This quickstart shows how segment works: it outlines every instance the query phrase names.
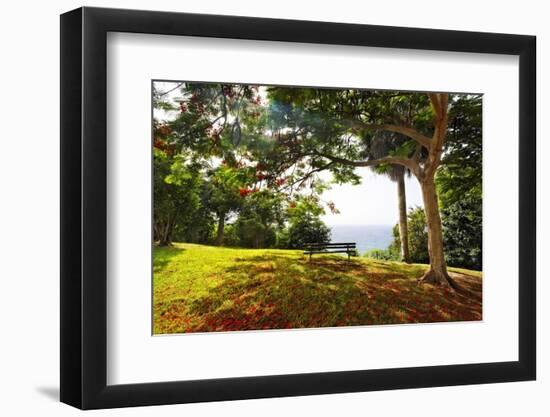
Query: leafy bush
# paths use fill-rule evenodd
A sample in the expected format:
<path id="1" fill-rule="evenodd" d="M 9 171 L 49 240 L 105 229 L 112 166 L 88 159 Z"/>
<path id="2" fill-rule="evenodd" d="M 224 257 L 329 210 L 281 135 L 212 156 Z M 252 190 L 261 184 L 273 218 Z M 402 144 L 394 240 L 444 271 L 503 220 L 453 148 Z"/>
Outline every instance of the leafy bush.
<path id="1" fill-rule="evenodd" d="M 372 259 L 388 261 L 394 261 L 399 260 L 399 257 L 395 255 L 392 250 L 390 248 L 386 249 L 374 249 L 367 251 L 364 255 L 364 257 Z"/>
<path id="2" fill-rule="evenodd" d="M 444 243 L 446 263 L 450 266 L 480 270 L 482 269 L 482 201 L 479 195 L 466 195 L 460 200 L 441 210 Z M 419 207 L 410 210 L 408 214 L 409 244 L 411 263 L 429 263 L 427 228 L 424 211 Z M 391 254 L 399 253 L 400 239 L 397 224 L 393 230 L 394 239 L 387 251 Z M 383 254 L 376 254 L 377 257 Z"/>
<path id="3" fill-rule="evenodd" d="M 470 195 L 452 204 L 448 207 L 442 210 L 443 233 L 445 246 L 445 252 L 447 263 L 451 266 L 480 270 L 482 269 L 482 202 L 481 197 Z"/>
<path id="4" fill-rule="evenodd" d="M 331 239 L 331 232 L 329 227 L 324 224 L 320 217 L 325 212 L 316 196 L 301 196 L 294 201 L 289 207 L 288 212 L 288 226 L 277 235 L 277 246 L 282 248 L 299 249 L 303 248 L 306 243 L 329 243 Z"/>
<path id="5" fill-rule="evenodd" d="M 412 263 L 429 263 L 428 242 L 428 236 L 427 227 L 424 210 L 420 207 L 410 208 L 408 215 L 408 231 L 409 243 L 410 259 Z M 388 249 L 391 253 L 395 253 L 399 254 L 401 245 L 398 227 L 398 225 L 396 225 L 393 230 L 394 240 Z"/>
<path id="6" fill-rule="evenodd" d="M 200 192 L 202 182 L 197 164 L 188 163 L 183 156 L 173 157 L 169 154 L 154 148 L 153 156 L 154 170 L 154 199 L 153 216 L 154 220 L 153 227 L 153 239 L 163 246 L 170 245 L 174 236 L 184 236 L 193 223 L 193 218 L 197 213 L 201 205 Z"/>
<path id="7" fill-rule="evenodd" d="M 401 246 L 399 226 L 397 223 L 393 228 L 392 231 L 393 240 L 389 247 L 388 246 L 387 250 L 392 257 L 396 260 L 401 261 L 402 259 Z"/>
<path id="8" fill-rule="evenodd" d="M 235 224 L 235 229 L 238 239 L 240 247 L 261 248 L 271 247 L 275 244 L 276 236 L 274 227 L 268 224 L 263 224 L 259 216 L 254 216 L 247 217 L 240 217 Z"/>
<path id="9" fill-rule="evenodd" d="M 235 224 L 228 224 L 225 226 L 224 233 L 224 245 L 230 247 L 240 247 L 241 245 L 240 238 L 239 238 Z"/>
<path id="10" fill-rule="evenodd" d="M 254 192 L 244 198 L 239 214 L 239 216 L 235 223 L 235 232 L 238 237 L 240 247 L 260 248 L 273 247 L 276 241 L 276 230 L 284 224 L 283 205 L 283 200 L 280 194 L 267 190 L 263 190 Z"/>
<path id="11" fill-rule="evenodd" d="M 288 236 L 287 247 L 294 249 L 303 248 L 306 243 L 329 243 L 331 239 L 331 230 L 324 224 L 320 218 L 312 216 L 306 216 L 295 220 L 288 226 Z"/>

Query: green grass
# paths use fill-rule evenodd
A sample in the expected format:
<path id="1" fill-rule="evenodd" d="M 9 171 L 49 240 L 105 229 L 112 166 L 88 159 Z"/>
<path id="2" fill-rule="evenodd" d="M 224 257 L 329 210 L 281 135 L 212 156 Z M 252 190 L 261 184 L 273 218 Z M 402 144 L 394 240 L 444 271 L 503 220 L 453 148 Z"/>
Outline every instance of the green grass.
<path id="1" fill-rule="evenodd" d="M 343 256 L 314 256 L 311 263 L 300 251 L 239 249 L 177 243 L 168 248 L 154 248 L 154 334 L 264 329 L 301 328 L 475 320 L 482 320 L 481 300 L 482 272 L 450 268 L 451 274 L 460 285 L 470 290 L 471 295 L 467 297 L 427 284 L 419 285 L 416 280 L 428 269 L 426 265 L 355 258 L 348 264 Z"/>

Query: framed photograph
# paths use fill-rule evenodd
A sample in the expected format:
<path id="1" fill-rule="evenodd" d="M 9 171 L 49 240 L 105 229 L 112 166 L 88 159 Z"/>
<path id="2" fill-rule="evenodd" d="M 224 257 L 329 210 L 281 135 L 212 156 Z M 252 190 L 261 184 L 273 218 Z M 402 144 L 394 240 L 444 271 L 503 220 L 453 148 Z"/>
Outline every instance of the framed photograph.
<path id="1" fill-rule="evenodd" d="M 82 8 L 61 15 L 61 402 L 88 409 L 534 380 L 536 375 L 535 37 L 529 36 L 241 17 L 93 8 Z"/>

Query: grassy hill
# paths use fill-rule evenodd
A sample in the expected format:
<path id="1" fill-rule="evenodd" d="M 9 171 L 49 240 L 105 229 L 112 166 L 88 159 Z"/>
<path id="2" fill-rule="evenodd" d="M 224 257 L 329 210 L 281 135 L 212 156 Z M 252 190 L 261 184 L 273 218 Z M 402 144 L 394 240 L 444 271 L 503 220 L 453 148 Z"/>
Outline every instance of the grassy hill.
<path id="1" fill-rule="evenodd" d="M 336 255 L 314 256 L 312 263 L 300 251 L 239 249 L 177 243 L 168 248 L 154 248 L 154 334 L 263 329 L 329 327 L 339 326 L 482 320 L 481 300 L 482 272 L 450 268 L 451 275 L 460 285 L 472 292 L 468 297 L 426 284 L 420 286 L 416 280 L 427 269 L 427 265 L 411 264 L 355 258 L 348 264 L 344 258 Z"/>

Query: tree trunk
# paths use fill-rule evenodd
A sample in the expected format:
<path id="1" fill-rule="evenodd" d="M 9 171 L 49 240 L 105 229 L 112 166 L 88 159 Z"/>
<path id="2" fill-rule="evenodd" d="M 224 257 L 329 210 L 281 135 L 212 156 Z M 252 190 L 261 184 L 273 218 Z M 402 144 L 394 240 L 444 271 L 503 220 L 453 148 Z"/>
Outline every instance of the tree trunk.
<path id="1" fill-rule="evenodd" d="M 155 242 L 159 240 L 160 238 L 159 226 L 158 222 L 156 222 L 154 223 L 153 232 L 153 241 Z"/>
<path id="2" fill-rule="evenodd" d="M 434 284 L 456 289 L 457 285 L 448 275 L 444 253 L 442 229 L 442 225 L 434 179 L 429 177 L 421 182 L 422 192 L 428 232 L 428 249 L 430 260 L 430 268 L 419 281 Z"/>
<path id="3" fill-rule="evenodd" d="M 162 225 L 159 238 L 159 246 L 171 246 L 172 242 L 172 237 L 174 226 L 173 222 L 169 218 L 166 223 L 167 224 Z"/>
<path id="4" fill-rule="evenodd" d="M 225 213 L 221 213 L 223 214 L 219 214 L 216 243 L 217 246 L 222 246 L 223 244 L 224 231 L 225 223 Z"/>
<path id="5" fill-rule="evenodd" d="M 409 243 L 408 236 L 407 213 L 406 195 L 405 188 L 404 169 L 403 172 L 399 175 L 397 180 L 398 190 L 398 198 L 399 220 L 399 229 L 401 245 L 401 252 L 402 262 L 410 263 Z"/>

